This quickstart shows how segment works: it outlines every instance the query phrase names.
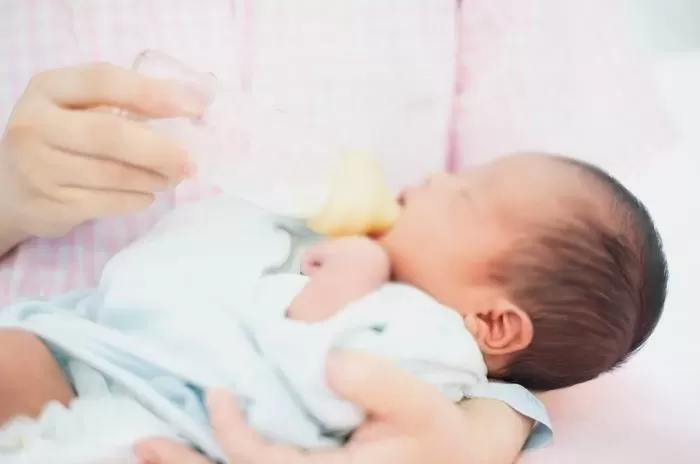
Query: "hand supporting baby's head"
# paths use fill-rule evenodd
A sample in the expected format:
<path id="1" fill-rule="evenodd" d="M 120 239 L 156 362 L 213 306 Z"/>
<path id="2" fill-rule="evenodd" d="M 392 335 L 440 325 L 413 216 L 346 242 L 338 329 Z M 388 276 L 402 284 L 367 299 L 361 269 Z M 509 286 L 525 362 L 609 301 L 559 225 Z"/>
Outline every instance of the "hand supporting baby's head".
<path id="1" fill-rule="evenodd" d="M 389 280 L 391 273 L 388 255 L 378 243 L 366 237 L 352 236 L 320 242 L 307 251 L 302 261 L 302 273 L 310 278 L 308 283 L 303 290 L 294 300 L 287 313 L 289 318 L 311 322 L 316 322 L 328 318 L 351 302 L 364 296 Z"/>

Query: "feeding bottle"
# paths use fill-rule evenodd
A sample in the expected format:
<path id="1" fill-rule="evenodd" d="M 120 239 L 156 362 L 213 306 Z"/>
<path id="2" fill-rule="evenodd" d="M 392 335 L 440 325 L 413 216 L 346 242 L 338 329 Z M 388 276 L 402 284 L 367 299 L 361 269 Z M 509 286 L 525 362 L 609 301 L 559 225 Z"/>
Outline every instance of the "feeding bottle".
<path id="1" fill-rule="evenodd" d="M 225 87 L 212 73 L 194 71 L 179 61 L 159 52 L 147 51 L 137 57 L 133 66 L 137 72 L 150 77 L 174 80 L 191 87 L 202 94 L 209 104 L 202 119 L 184 119 L 149 120 L 149 124 L 177 139 L 187 147 L 201 179 L 228 194 L 243 198 L 275 213 L 305 219 L 308 227 L 318 233 L 333 236 L 379 234 L 390 228 L 398 217 L 400 209 L 379 164 L 366 153 L 348 151 L 325 139 L 322 134 L 303 124 L 299 118 L 238 89 Z"/>

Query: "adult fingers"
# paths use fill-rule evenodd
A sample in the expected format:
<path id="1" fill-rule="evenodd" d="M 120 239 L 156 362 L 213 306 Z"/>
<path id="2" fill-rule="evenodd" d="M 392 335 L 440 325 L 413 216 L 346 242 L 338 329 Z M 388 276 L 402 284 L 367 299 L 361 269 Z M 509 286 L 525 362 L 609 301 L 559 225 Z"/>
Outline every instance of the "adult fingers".
<path id="1" fill-rule="evenodd" d="M 68 108 L 91 108 L 103 106 L 118 107 L 148 117 L 201 116 L 207 104 L 205 96 L 194 90 L 171 81 L 147 78 L 131 70 L 104 63 L 97 63 L 76 67 L 51 70 L 36 75 L 30 83 L 28 90 L 35 90 L 46 96 L 57 105 Z"/>
<path id="2" fill-rule="evenodd" d="M 214 464 L 203 456 L 193 451 L 180 443 L 165 439 L 159 438 L 147 440 L 136 445 L 134 451 L 141 464 Z"/>
<path id="3" fill-rule="evenodd" d="M 234 397 L 231 393 L 219 390 L 211 390 L 207 396 L 207 404 L 214 436 L 229 460 L 233 464 L 256 464 L 260 462 L 276 464 L 279 458 L 279 453 L 261 437 L 247 424 L 243 415 L 237 405 Z M 288 458 L 288 464 L 295 464 L 298 457 L 293 455 Z"/>
<path id="4" fill-rule="evenodd" d="M 385 422 L 398 429 L 406 431 L 427 426 L 428 418 L 433 417 L 446 407 L 453 407 L 433 387 L 387 361 L 374 356 L 358 353 L 336 352 L 331 354 L 327 366 L 327 376 L 330 387 L 343 397 L 359 405 L 378 421 Z"/>
<path id="5" fill-rule="evenodd" d="M 349 450 L 343 450 L 313 453 L 305 453 L 293 447 L 269 444 L 263 439 L 246 423 L 245 419 L 240 411 L 232 394 L 224 391 L 212 390 L 207 396 L 208 409 L 215 438 L 228 458 L 230 464 L 356 464 L 353 460 L 354 453 Z"/>
<path id="6" fill-rule="evenodd" d="M 154 195 L 149 193 L 105 190 L 89 189 L 73 187 L 64 187 L 61 191 L 61 199 L 66 205 L 70 205 L 71 209 L 79 213 L 81 217 L 85 220 L 135 212 L 142 210 L 149 206 L 154 200 Z"/>
<path id="7" fill-rule="evenodd" d="M 54 109 L 48 111 L 41 123 L 41 130 L 49 144 L 61 150 L 115 160 L 155 171 L 171 179 L 182 179 L 192 170 L 186 150 L 178 143 L 165 135 L 152 130 L 145 124 L 106 112 Z"/>
<path id="8" fill-rule="evenodd" d="M 148 193 L 162 191 L 168 188 L 172 183 L 168 178 L 148 169 L 141 168 L 117 161 L 91 157 L 73 153 L 66 153 L 46 147 L 41 147 L 48 152 L 43 155 L 45 160 L 43 171 L 47 182 L 53 184 L 57 187 L 72 187 L 102 190 L 111 190 Z"/>

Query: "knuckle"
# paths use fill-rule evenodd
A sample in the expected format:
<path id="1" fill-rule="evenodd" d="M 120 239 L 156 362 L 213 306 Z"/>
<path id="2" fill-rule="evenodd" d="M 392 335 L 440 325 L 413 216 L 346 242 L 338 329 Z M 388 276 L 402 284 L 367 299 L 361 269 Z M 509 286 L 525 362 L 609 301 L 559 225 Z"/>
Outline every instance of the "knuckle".
<path id="1" fill-rule="evenodd" d="M 26 93 L 34 91 L 40 91 L 46 87 L 47 83 L 56 78 L 56 74 L 61 71 L 57 69 L 50 69 L 48 70 L 42 71 L 35 74 L 31 77 L 26 88 Z"/>
<path id="2" fill-rule="evenodd" d="M 4 140 L 12 144 L 13 148 L 17 148 L 23 141 L 30 140 L 36 137 L 37 129 L 37 125 L 30 119 L 22 117 L 16 117 L 7 122 L 4 136 Z M 16 150 L 12 150 L 13 153 Z"/>
<path id="3" fill-rule="evenodd" d="M 14 141 L 38 139 L 45 123 L 45 115 L 47 108 L 40 99 L 31 97 L 24 96 L 20 100 L 12 112 L 9 119 L 6 124 L 3 139 Z"/>

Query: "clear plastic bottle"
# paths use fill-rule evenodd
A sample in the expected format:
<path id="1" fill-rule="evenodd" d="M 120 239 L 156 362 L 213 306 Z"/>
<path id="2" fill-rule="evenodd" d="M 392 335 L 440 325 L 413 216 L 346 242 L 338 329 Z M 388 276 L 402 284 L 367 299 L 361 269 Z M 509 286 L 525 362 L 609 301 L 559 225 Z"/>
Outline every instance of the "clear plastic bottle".
<path id="1" fill-rule="evenodd" d="M 380 232 L 391 224 L 398 214 L 398 207 L 378 165 L 366 154 L 347 155 L 352 151 L 325 140 L 322 134 L 303 124 L 297 115 L 293 115 L 220 82 L 211 73 L 195 71 L 173 58 L 159 52 L 145 51 L 137 57 L 133 66 L 137 72 L 150 77 L 175 80 L 202 92 L 210 102 L 205 115 L 199 120 L 187 119 L 153 120 L 149 123 L 185 144 L 198 167 L 198 176 L 226 193 L 236 195 L 276 213 L 305 219 L 317 226 L 318 232 L 334 235 L 342 235 Z"/>
<path id="2" fill-rule="evenodd" d="M 134 70 L 149 77 L 175 80 L 202 92 L 210 102 L 202 120 L 181 118 L 149 121 L 152 126 L 167 133 L 186 145 L 198 168 L 198 176 L 224 191 L 247 199 L 277 213 L 300 217 L 309 217 L 320 209 L 327 196 L 333 170 L 344 150 L 325 141 L 321 135 L 306 127 L 293 116 L 260 101 L 253 101 L 250 96 L 237 89 L 225 86 L 211 73 L 194 71 L 176 59 L 155 51 L 145 51 L 136 58 L 133 65 Z M 243 145 L 245 150 L 236 151 Z"/>

